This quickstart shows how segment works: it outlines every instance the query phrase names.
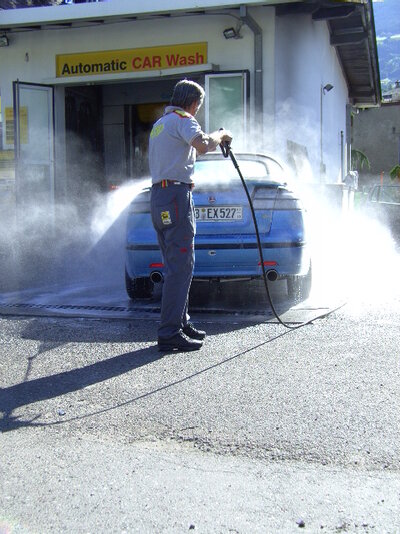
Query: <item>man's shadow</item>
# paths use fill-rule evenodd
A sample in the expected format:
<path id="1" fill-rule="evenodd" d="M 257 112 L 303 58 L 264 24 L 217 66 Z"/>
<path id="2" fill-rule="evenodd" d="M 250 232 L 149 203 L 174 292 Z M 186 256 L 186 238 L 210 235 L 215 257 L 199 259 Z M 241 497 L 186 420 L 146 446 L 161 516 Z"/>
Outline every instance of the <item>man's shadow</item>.
<path id="1" fill-rule="evenodd" d="M 4 432 L 27 426 L 46 426 L 46 424 L 35 422 L 41 415 L 29 420 L 20 420 L 19 416 L 14 416 L 13 412 L 20 407 L 60 396 L 99 383 L 141 367 L 157 360 L 163 357 L 163 353 L 158 352 L 156 346 L 152 346 L 145 349 L 119 355 L 84 367 L 63 372 L 48 376 L 35 379 L 4 388 L 0 388 L 0 412 L 4 413 L 0 421 L 0 431 Z"/>
<path id="2" fill-rule="evenodd" d="M 20 416 L 14 415 L 14 411 L 21 407 L 61 396 L 113 378 L 134 370 L 158 360 L 168 353 L 160 353 L 156 344 L 136 351 L 122 354 L 79 368 L 39 378 L 28 380 L 33 360 L 37 356 L 64 343 L 47 341 L 43 345 L 36 356 L 28 359 L 28 365 L 23 382 L 4 388 L 0 388 L 0 411 L 2 415 L 0 422 L 0 432 L 5 432 L 24 427 L 41 427 L 66 422 L 66 420 L 54 422 L 39 422 L 40 414 L 29 420 L 22 420 Z M 258 344 L 239 351 L 182 378 L 160 386 L 137 397 L 115 405 L 102 409 L 101 412 L 105 412 L 177 385 L 198 375 L 209 372 L 216 368 L 233 361 L 256 348 L 260 347 L 288 334 L 288 329 Z M 82 415 L 68 420 L 80 419 Z M 83 416 L 83 418 L 95 414 L 91 413 Z M 243 325 L 236 325 L 239 329 Z M 219 331 L 218 327 L 213 329 Z"/>

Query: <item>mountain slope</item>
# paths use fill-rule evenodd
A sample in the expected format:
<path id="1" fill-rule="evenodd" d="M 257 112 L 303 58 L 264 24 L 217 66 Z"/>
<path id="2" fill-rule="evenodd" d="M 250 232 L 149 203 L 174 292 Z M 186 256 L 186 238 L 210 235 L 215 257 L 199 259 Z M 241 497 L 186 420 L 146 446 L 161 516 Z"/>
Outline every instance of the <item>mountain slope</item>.
<path id="1" fill-rule="evenodd" d="M 400 80 L 400 0 L 385 0 L 382 2 L 373 2 L 374 14 L 381 79 L 383 91 L 391 88 L 396 80 Z"/>

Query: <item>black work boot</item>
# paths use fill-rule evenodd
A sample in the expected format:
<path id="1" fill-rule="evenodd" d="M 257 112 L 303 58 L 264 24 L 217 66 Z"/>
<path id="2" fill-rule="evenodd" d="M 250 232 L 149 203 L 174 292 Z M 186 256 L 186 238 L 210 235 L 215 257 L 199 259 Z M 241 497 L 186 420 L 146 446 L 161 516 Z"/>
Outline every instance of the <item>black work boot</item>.
<path id="1" fill-rule="evenodd" d="M 191 323 L 187 323 L 187 324 L 182 330 L 185 335 L 192 339 L 201 340 L 203 340 L 206 336 L 206 332 L 201 330 L 196 329 Z"/>
<path id="2" fill-rule="evenodd" d="M 202 346 L 202 342 L 198 340 L 193 339 L 189 339 L 184 333 L 180 332 L 170 338 L 166 338 L 158 337 L 158 347 L 159 351 L 167 351 L 171 350 L 184 351 L 191 351 L 200 349 Z"/>

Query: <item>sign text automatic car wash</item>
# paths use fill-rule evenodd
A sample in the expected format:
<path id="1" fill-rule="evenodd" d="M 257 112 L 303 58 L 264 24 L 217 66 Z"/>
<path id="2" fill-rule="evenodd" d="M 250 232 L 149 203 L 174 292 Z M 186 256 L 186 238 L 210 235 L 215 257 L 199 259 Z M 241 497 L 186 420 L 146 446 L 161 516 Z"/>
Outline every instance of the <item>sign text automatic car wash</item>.
<path id="1" fill-rule="evenodd" d="M 80 76 L 102 74 L 112 74 L 153 70 L 160 70 L 186 66 L 207 64 L 207 42 L 194 43 L 124 50 L 103 51 L 56 55 L 56 77 L 63 77 Z"/>

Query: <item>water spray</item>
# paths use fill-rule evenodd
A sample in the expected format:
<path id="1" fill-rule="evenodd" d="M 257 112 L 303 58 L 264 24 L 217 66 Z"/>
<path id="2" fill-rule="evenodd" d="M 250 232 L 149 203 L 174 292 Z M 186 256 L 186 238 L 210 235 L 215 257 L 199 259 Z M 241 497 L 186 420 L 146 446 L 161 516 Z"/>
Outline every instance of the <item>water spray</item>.
<path id="1" fill-rule="evenodd" d="M 316 319 L 326 316 L 328 313 L 321 314 L 309 320 L 294 326 L 290 325 L 281 319 L 273 303 L 271 296 L 269 285 L 269 280 L 273 281 L 277 278 L 274 276 L 271 277 L 265 268 L 262 248 L 259 230 L 253 205 L 246 182 L 243 176 L 235 156 L 231 148 L 230 142 L 225 141 L 220 144 L 220 146 L 222 153 L 225 158 L 231 157 L 230 158 L 238 174 L 247 198 L 251 213 L 255 230 L 259 255 L 262 271 L 262 275 L 268 300 L 273 314 L 279 323 L 285 327 L 292 330 L 297 329 L 311 323 Z M 277 193 L 279 188 L 278 186 Z"/>

